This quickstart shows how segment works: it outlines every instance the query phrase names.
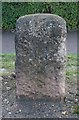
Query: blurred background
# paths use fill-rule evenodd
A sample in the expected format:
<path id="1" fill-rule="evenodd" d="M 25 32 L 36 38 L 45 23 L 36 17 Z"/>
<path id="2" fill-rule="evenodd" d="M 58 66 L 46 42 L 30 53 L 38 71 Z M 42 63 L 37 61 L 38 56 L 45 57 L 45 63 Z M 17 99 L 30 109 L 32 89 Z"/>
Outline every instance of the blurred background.
<path id="1" fill-rule="evenodd" d="M 13 29 L 15 28 L 16 20 L 21 16 L 28 15 L 26 14 L 42 13 L 49 13 L 58 15 L 62 17 L 66 20 L 67 24 L 68 31 L 69 30 L 75 29 L 77 28 L 78 18 L 78 3 L 76 2 L 3 2 L 2 5 L 2 25 L 3 29 Z"/>
<path id="2" fill-rule="evenodd" d="M 2 33 L 1 32 L 1 29 L 0 32 L 0 36 L 2 35 L 2 43 L 0 44 L 2 48 L 0 51 L 1 54 L 1 52 L 4 53 L 15 53 L 15 33 L 16 21 L 20 16 L 29 15 L 27 14 L 44 13 L 49 13 L 58 15 L 64 18 L 67 24 L 67 31 L 68 31 L 66 43 L 67 49 L 67 53 L 77 53 L 77 36 L 78 20 L 78 3 L 76 2 L 2 2 L 2 24 L 0 24 L 1 27 L 2 25 Z"/>

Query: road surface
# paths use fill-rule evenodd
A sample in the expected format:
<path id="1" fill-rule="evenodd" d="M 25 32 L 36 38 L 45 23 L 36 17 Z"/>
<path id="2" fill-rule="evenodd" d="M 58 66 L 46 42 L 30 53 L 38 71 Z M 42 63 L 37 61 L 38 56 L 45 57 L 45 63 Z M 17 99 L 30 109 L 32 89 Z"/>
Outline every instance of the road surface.
<path id="1" fill-rule="evenodd" d="M 5 32 L 5 31 L 1 33 L 1 29 L 0 32 L 0 54 L 1 52 L 4 53 L 15 53 L 15 41 L 14 43 L 15 36 L 14 32 L 10 32 L 10 31 Z M 67 35 L 66 45 L 67 49 L 67 53 L 77 53 L 77 31 L 71 31 L 73 32 L 68 32 Z"/>

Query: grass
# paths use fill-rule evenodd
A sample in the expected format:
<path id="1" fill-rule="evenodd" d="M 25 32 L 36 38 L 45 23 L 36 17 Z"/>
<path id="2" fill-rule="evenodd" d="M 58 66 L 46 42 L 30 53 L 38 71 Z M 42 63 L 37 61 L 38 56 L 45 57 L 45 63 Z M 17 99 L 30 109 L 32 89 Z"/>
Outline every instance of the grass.
<path id="1" fill-rule="evenodd" d="M 15 54 L 0 54 L 0 67 L 2 70 L 0 72 L 0 76 L 5 75 L 10 75 L 15 69 Z"/>
<path id="2" fill-rule="evenodd" d="M 0 54 L 0 68 L 4 69 L 2 70 L 4 71 L 5 69 L 5 72 L 1 73 L 3 72 L 0 72 L 0 75 L 5 74 L 8 74 L 15 70 L 15 54 Z M 76 61 L 79 59 L 79 55 L 77 58 L 77 55 L 73 54 L 69 54 L 68 56 L 67 54 L 67 66 L 66 75 L 69 80 L 71 78 L 78 75 L 76 74 L 79 73 L 77 69 L 77 66 L 79 66 L 79 63 Z M 7 73 L 6 72 L 7 70 Z"/>
<path id="3" fill-rule="evenodd" d="M 66 76 L 69 80 L 70 79 L 74 77 L 77 77 L 79 73 L 79 68 L 78 70 L 79 65 L 78 61 L 79 57 L 79 54 L 78 56 L 75 54 L 70 54 L 68 55 L 67 56 L 67 63 Z"/>
<path id="4" fill-rule="evenodd" d="M 79 114 L 79 106 L 74 106 L 73 108 L 74 110 L 73 109 L 73 114 Z"/>

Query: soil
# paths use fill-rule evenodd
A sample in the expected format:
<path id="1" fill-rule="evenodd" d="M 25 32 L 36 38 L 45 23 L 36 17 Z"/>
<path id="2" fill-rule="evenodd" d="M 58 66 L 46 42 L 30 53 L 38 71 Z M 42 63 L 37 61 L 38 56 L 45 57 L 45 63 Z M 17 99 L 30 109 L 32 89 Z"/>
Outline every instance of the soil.
<path id="1" fill-rule="evenodd" d="M 78 98 L 79 96 L 77 92 L 77 82 L 76 77 L 72 77 L 74 78 L 70 80 L 68 79 L 66 79 L 66 96 L 65 101 L 64 103 L 58 102 L 53 102 L 49 100 L 41 100 L 37 101 L 27 100 L 23 99 L 18 101 L 16 99 L 16 83 L 15 85 L 16 81 L 15 74 L 13 74 L 9 76 L 2 76 L 2 118 L 78 118 L 78 115 L 73 113 L 74 109 L 75 108 L 73 107 L 78 105 Z"/>

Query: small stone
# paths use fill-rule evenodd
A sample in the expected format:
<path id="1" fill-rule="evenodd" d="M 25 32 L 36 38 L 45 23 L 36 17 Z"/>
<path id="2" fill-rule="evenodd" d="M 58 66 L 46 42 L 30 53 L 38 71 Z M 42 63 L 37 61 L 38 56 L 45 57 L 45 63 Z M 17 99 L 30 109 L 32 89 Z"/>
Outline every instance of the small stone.
<path id="1" fill-rule="evenodd" d="M 19 112 L 23 111 L 21 110 L 20 108 Z"/>
<path id="2" fill-rule="evenodd" d="M 0 77 L 0 81 L 1 80 L 4 78 Z"/>
<path id="3" fill-rule="evenodd" d="M 13 113 L 9 112 L 7 113 L 10 115 Z"/>
<path id="4" fill-rule="evenodd" d="M 78 99 L 75 99 L 76 102 L 78 102 Z"/>
<path id="5" fill-rule="evenodd" d="M 40 102 L 39 105 L 40 107 Z"/>
<path id="6" fill-rule="evenodd" d="M 49 110 L 51 110 L 51 107 L 49 107 Z"/>
<path id="7" fill-rule="evenodd" d="M 31 21 L 29 21 L 29 24 L 33 22 Z"/>
<path id="8" fill-rule="evenodd" d="M 17 104 L 14 105 L 17 107 Z"/>
<path id="9" fill-rule="evenodd" d="M 35 67 L 38 65 L 34 64 Z"/>
<path id="10" fill-rule="evenodd" d="M 4 82 L 6 86 L 6 84 L 9 82 Z"/>
<path id="11" fill-rule="evenodd" d="M 50 23 L 50 26 L 52 26 L 52 23 Z"/>
<path id="12" fill-rule="evenodd" d="M 9 110 L 9 108 L 6 108 L 6 110 Z"/>
<path id="13" fill-rule="evenodd" d="M 51 109 L 49 109 L 48 111 L 50 114 Z"/>
<path id="14" fill-rule="evenodd" d="M 60 28 L 63 28 L 61 27 L 63 26 L 59 25 Z"/>
<path id="15" fill-rule="evenodd" d="M 54 104 L 51 106 L 54 107 Z"/>
<path id="16" fill-rule="evenodd" d="M 29 58 L 29 62 L 33 61 L 31 60 L 33 59 Z"/>
<path id="17" fill-rule="evenodd" d="M 47 117 L 50 115 L 46 114 Z"/>
<path id="18" fill-rule="evenodd" d="M 5 102 L 8 100 L 6 99 L 2 100 Z"/>
<path id="19" fill-rule="evenodd" d="M 44 117 L 45 118 L 46 118 L 45 114 Z"/>
<path id="20" fill-rule="evenodd" d="M 59 118 L 62 118 L 60 115 Z"/>
<path id="21" fill-rule="evenodd" d="M 63 111 L 62 114 L 65 115 L 67 114 L 67 111 Z"/>
<path id="22" fill-rule="evenodd" d="M 46 59 L 47 58 L 43 58 L 44 62 Z"/>
<path id="23" fill-rule="evenodd" d="M 10 87 L 6 87 L 7 90 L 10 90 Z"/>
<path id="24" fill-rule="evenodd" d="M 7 104 L 9 104 L 9 101 L 7 101 Z"/>
<path id="25" fill-rule="evenodd" d="M 39 63 L 41 63 L 41 60 L 38 60 Z"/>
<path id="26" fill-rule="evenodd" d="M 51 61 L 53 59 L 50 58 L 49 60 Z"/>
<path id="27" fill-rule="evenodd" d="M 46 103 L 43 104 L 46 105 Z"/>
<path id="28" fill-rule="evenodd" d="M 38 118 L 41 118 L 39 115 Z"/>
<path id="29" fill-rule="evenodd" d="M 48 41 L 44 41 L 44 44 L 48 43 L 46 42 Z"/>

